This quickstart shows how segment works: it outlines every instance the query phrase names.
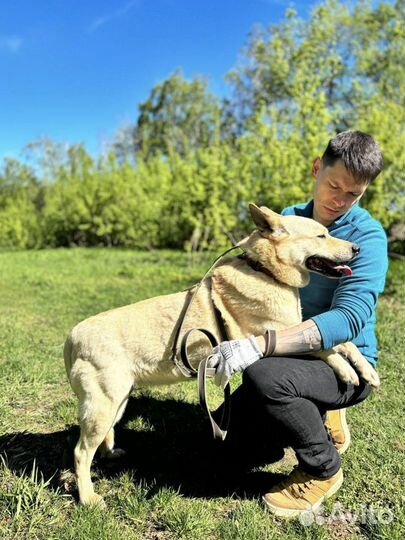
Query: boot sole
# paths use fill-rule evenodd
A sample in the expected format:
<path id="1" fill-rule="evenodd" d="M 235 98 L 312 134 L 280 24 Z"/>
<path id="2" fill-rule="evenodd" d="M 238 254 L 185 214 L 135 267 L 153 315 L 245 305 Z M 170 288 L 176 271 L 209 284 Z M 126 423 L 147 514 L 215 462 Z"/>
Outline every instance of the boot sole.
<path id="1" fill-rule="evenodd" d="M 273 514 L 280 517 L 284 517 L 291 518 L 296 517 L 310 511 L 315 512 L 321 505 L 325 501 L 331 497 L 339 490 L 342 485 L 343 481 L 343 474 L 335 485 L 330 488 L 330 489 L 319 502 L 313 505 L 303 509 L 291 509 L 278 507 L 273 505 L 266 500 L 264 495 L 262 498 L 265 504 Z"/>

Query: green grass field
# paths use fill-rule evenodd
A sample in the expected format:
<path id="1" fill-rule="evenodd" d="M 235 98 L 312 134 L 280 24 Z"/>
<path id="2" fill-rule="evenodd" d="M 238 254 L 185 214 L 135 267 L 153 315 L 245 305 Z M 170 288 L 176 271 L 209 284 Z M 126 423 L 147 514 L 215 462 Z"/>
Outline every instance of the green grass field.
<path id="1" fill-rule="evenodd" d="M 66 540 L 197 539 L 238 540 L 360 538 L 403 540 L 405 533 L 404 503 L 405 439 L 403 430 L 405 373 L 404 349 L 405 303 L 405 262 L 392 262 L 386 292 L 378 305 L 382 387 L 364 403 L 348 412 L 354 442 L 343 458 L 345 482 L 337 497 L 326 505 L 324 523 L 305 524 L 273 518 L 262 505 L 260 496 L 279 474 L 291 469 L 291 457 L 284 462 L 254 471 L 237 487 L 219 484 L 213 470 L 209 427 L 198 406 L 195 381 L 168 387 L 138 389 L 131 399 L 123 420 L 117 430 L 118 445 L 127 449 L 128 456 L 114 463 L 96 459 L 93 468 L 96 489 L 106 500 L 107 510 L 79 507 L 71 477 L 62 473 L 72 466 L 72 451 L 78 436 L 76 421 L 76 401 L 67 382 L 62 357 L 63 342 L 71 327 L 89 315 L 155 295 L 181 290 L 198 280 L 209 265 L 211 258 L 205 255 L 192 262 L 185 254 L 170 252 L 137 253 L 128 250 L 76 249 L 30 252 L 0 252 L 0 536 L 1 540 L 22 539 Z M 337 500 L 345 512 L 363 512 L 362 516 L 352 520 L 330 515 Z"/>

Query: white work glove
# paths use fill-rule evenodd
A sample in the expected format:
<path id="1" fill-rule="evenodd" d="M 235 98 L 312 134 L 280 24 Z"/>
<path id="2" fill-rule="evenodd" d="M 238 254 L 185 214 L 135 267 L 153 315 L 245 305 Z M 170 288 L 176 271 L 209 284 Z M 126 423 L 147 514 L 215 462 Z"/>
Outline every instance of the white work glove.
<path id="1" fill-rule="evenodd" d="M 215 379 L 215 384 L 222 387 L 224 389 L 233 374 L 244 370 L 254 362 L 263 357 L 254 335 L 245 339 L 220 342 L 220 345 L 214 348 L 209 358 L 208 363 L 209 367 L 216 368 Z"/>

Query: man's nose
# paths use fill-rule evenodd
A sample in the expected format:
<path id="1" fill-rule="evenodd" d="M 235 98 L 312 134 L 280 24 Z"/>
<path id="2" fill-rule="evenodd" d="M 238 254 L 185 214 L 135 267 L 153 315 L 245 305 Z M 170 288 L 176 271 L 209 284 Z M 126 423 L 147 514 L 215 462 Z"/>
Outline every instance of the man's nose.
<path id="1" fill-rule="evenodd" d="M 335 205 L 339 208 L 343 207 L 345 205 L 345 201 L 343 200 L 335 199 Z"/>
<path id="2" fill-rule="evenodd" d="M 355 256 L 359 254 L 360 252 L 360 246 L 356 244 L 352 244 L 352 250 L 353 256 Z"/>

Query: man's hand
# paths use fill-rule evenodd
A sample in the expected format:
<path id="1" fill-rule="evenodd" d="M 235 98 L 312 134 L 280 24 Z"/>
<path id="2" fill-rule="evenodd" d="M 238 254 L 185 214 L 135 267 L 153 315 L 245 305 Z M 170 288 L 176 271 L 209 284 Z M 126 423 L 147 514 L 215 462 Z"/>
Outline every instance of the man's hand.
<path id="1" fill-rule="evenodd" d="M 213 349 L 208 363 L 210 367 L 216 367 L 215 383 L 223 388 L 227 385 L 232 375 L 237 372 L 242 371 L 254 362 L 263 357 L 263 355 L 254 336 L 240 340 L 225 341 Z"/>

